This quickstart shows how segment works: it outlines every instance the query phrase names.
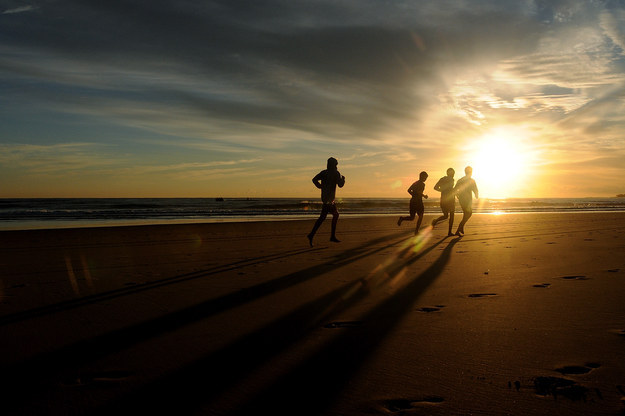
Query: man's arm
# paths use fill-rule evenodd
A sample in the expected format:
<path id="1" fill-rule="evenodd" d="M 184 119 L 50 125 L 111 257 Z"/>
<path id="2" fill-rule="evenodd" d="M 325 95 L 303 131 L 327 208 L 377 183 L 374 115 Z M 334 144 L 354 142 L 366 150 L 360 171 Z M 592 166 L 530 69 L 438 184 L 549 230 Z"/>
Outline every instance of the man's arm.
<path id="1" fill-rule="evenodd" d="M 479 194 L 477 186 L 474 180 L 473 185 L 473 189 L 474 187 L 473 191 L 475 195 L 476 199 L 479 199 Z"/>
<path id="2" fill-rule="evenodd" d="M 434 189 L 435 190 L 441 192 L 441 180 L 440 180 L 435 184 Z"/>
<path id="3" fill-rule="evenodd" d="M 408 188 L 407 192 L 412 196 L 416 195 L 415 194 L 414 184 L 413 184 Z"/>
<path id="4" fill-rule="evenodd" d="M 337 182 L 337 184 L 341 189 L 344 186 L 345 182 L 345 177 L 343 176 L 338 172 L 337 171 L 339 178 Z"/>
<path id="5" fill-rule="evenodd" d="M 462 181 L 460 180 L 458 181 L 457 181 L 455 186 L 453 187 L 452 191 L 455 197 L 460 198 L 459 195 L 461 191 L 462 183 Z"/>
<path id="6" fill-rule="evenodd" d="M 312 180 L 313 184 L 319 189 L 323 188 L 320 182 L 320 181 L 322 177 L 322 172 L 321 172 L 315 176 Z"/>

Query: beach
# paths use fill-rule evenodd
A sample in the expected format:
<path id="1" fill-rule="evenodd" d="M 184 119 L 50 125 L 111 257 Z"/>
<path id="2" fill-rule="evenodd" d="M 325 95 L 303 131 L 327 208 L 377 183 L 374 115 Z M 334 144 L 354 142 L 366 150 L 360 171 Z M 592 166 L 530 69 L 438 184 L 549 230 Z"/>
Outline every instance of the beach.
<path id="1" fill-rule="evenodd" d="M 5 380 L 2 406 L 14 415 L 171 414 L 224 415 L 234 414 L 303 415 L 617 415 L 625 412 L 625 212 L 583 212 L 571 213 L 475 214 L 466 225 L 464 237 L 447 237 L 447 222 L 428 226 L 437 215 L 426 214 L 420 235 L 413 236 L 414 221 L 398 227 L 394 216 L 339 219 L 336 244 L 329 241 L 330 220 L 325 220 L 311 248 L 306 237 L 315 219 L 261 222 L 157 225 L 14 231 L 0 231 L 0 296 L 1 372 Z M 456 226 L 463 214 L 456 212 Z"/>

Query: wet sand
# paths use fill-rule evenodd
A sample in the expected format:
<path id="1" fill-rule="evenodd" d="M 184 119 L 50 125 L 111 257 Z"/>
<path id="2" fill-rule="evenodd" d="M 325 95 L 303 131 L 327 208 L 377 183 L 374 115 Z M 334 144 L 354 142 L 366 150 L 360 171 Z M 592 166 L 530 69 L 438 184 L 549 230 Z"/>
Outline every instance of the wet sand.
<path id="1" fill-rule="evenodd" d="M 398 228 L 395 217 L 340 218 L 337 235 L 343 242 L 329 243 L 330 220 L 323 224 L 311 249 L 306 236 L 315 220 L 254 223 L 171 225 L 0 232 L 0 370 L 5 382 L 2 401 L 7 414 L 163 414 L 416 415 L 616 415 L 625 411 L 625 213 L 474 215 L 467 224 L 465 237 L 447 237 L 447 223 L 427 227 L 434 217 L 426 215 L 421 235 L 414 239 L 410 221 Z"/>

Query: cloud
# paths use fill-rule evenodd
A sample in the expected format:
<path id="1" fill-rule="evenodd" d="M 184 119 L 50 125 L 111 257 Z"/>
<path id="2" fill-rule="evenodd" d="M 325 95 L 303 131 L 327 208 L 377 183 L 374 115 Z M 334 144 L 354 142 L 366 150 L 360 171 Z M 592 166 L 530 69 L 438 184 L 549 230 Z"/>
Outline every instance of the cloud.
<path id="1" fill-rule="evenodd" d="M 617 131 L 615 137 L 620 135 L 625 124 L 625 81 L 621 83 L 613 86 L 599 95 L 578 108 L 559 121 L 559 125 L 564 128 L 577 129 L 584 129 L 587 133 L 592 134 L 603 131 L 606 132 L 617 123 L 620 132 Z"/>
<path id="2" fill-rule="evenodd" d="M 600 23 L 605 33 L 611 40 L 611 41 L 621 49 L 621 53 L 625 52 L 625 10 L 616 9 L 603 11 L 600 16 Z"/>
<path id="3" fill-rule="evenodd" d="M 614 3 L 573 0 L 541 1 L 434 1 L 322 0 L 311 2 L 293 0 L 182 2 L 70 0 L 34 1 L 28 7 L 14 1 L 0 16 L 3 29 L 0 50 L 0 106 L 0 135 L 25 143 L 33 142 L 16 123 L 31 120 L 59 128 L 39 141 L 67 143 L 66 132 L 101 127 L 75 140 L 121 146 L 115 150 L 97 148 L 103 159 L 93 158 L 93 166 L 100 166 L 108 156 L 119 156 L 119 166 L 129 162 L 128 173 L 139 166 L 160 174 L 188 171 L 221 174 L 216 170 L 240 167 L 209 164 L 240 160 L 264 169 L 284 164 L 290 169 L 313 165 L 309 158 L 323 161 L 330 152 L 355 166 L 394 165 L 399 178 L 417 162 L 442 160 L 450 164 L 460 151 L 462 142 L 479 136 L 501 124 L 542 126 L 548 137 L 561 137 L 548 129 L 558 128 L 563 141 L 617 140 L 624 126 L 620 85 L 625 85 L 624 44 L 625 10 Z M 54 158 L 68 158 L 73 151 L 76 170 L 87 156 L 78 146 L 66 152 L 51 147 L 44 151 Z"/>
<path id="4" fill-rule="evenodd" d="M 100 168 L 123 164 L 123 160 L 118 157 L 114 158 L 109 157 L 104 153 L 102 144 L 88 143 L 62 143 L 50 145 L 20 144 L 0 144 L 0 168 L 8 170 L 19 169 L 26 169 L 29 175 L 54 175 L 76 173 L 86 173 Z"/>
<path id="5" fill-rule="evenodd" d="M 24 6 L 7 9 L 0 14 L 6 15 L 9 14 L 14 14 L 28 12 L 35 10 L 35 7 L 31 5 L 28 5 Z"/>
<path id="6" fill-rule="evenodd" d="M 149 174 L 169 172 L 179 172 L 181 171 L 187 174 L 197 171 L 205 171 L 210 168 L 221 168 L 227 166 L 237 166 L 251 164 L 261 161 L 263 159 L 249 159 L 247 160 L 239 160 L 215 161 L 203 163 L 199 162 L 191 163 L 182 163 L 170 165 L 160 165 L 142 166 L 133 168 L 132 171 L 135 174 Z M 242 168 L 232 168 L 237 170 Z"/>
<path id="7" fill-rule="evenodd" d="M 20 54 L 13 59 L 5 54 L 0 65 L 13 76 L 29 77 L 51 84 L 61 84 L 61 90 L 54 88 L 55 100 L 65 93 L 83 97 L 102 95 L 133 100 L 136 106 L 149 106 L 157 102 L 190 109 L 209 119 L 253 125 L 281 127 L 348 140 L 378 137 L 406 120 L 418 120 L 422 110 L 436 100 L 428 91 L 423 92 L 419 85 L 446 87 L 440 73 L 452 62 L 454 66 L 467 64 L 477 56 L 508 55 L 510 50 L 524 50 L 529 41 L 518 42 L 519 34 L 535 33 L 528 20 L 507 14 L 504 7 L 487 8 L 487 3 L 477 3 L 476 12 L 450 1 L 446 10 L 431 4 L 420 7 L 399 1 L 394 8 L 382 7 L 376 2 L 324 2 L 315 7 L 299 2 L 273 2 L 274 6 L 249 2 L 178 3 L 167 5 L 151 2 L 66 2 L 41 5 L 45 12 L 27 20 L 12 22 L 6 35 L 10 46 L 31 55 L 26 62 Z M 442 32 L 429 14 L 444 22 L 457 19 Z M 115 27 L 114 31 L 102 31 L 106 27 Z M 467 23 L 457 26 L 466 17 Z"/>

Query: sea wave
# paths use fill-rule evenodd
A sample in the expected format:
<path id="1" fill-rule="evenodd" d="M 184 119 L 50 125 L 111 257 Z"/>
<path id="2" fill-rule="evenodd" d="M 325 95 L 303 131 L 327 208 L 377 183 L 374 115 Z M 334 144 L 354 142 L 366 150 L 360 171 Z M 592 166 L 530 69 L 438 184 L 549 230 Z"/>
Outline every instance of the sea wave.
<path id="1" fill-rule="evenodd" d="M 110 198 L 80 199 L 82 198 L 60 199 L 0 199 L 0 229 L 14 227 L 16 223 L 40 222 L 52 225 L 56 222 L 73 222 L 89 223 L 89 221 L 110 222 L 129 220 L 141 221 L 194 220 L 214 221 L 227 220 L 246 220 L 262 217 L 266 219 L 277 218 L 307 218 L 317 216 L 322 206 L 321 200 L 307 198 Z M 474 200 L 474 212 L 479 213 L 569 212 L 592 212 L 625 211 L 625 198 L 581 198 L 487 199 Z M 343 198 L 336 201 L 341 215 L 394 215 L 407 213 L 409 202 L 408 198 Z M 424 200 L 426 214 L 440 212 L 438 199 Z"/>

